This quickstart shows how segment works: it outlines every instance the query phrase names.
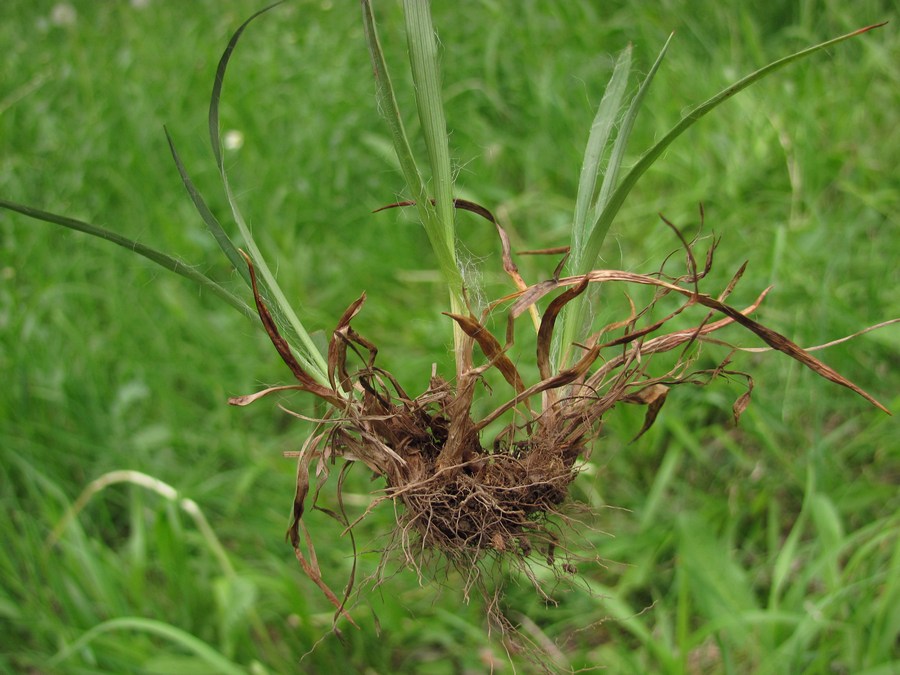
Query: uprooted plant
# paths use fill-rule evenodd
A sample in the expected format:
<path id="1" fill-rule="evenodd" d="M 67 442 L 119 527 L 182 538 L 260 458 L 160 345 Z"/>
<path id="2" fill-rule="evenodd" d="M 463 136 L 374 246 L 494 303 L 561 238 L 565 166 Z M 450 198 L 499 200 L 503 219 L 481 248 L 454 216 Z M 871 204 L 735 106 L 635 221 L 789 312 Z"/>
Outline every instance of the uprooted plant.
<path id="1" fill-rule="evenodd" d="M 301 390 L 323 400 L 327 408 L 297 455 L 297 480 L 289 536 L 300 565 L 343 615 L 352 580 L 341 599 L 324 582 L 303 518 L 314 473 L 321 489 L 337 459 L 344 460 L 336 485 L 339 501 L 347 468 L 361 462 L 385 483 L 372 505 L 392 501 L 398 515 L 391 543 L 408 565 L 418 568 L 427 554 L 437 552 L 461 568 L 475 569 L 483 560 L 497 557 L 525 563 L 537 554 L 563 572 L 573 571 L 569 558 L 555 553 L 563 545 L 550 519 L 563 514 L 569 488 L 598 433 L 605 414 L 621 402 L 647 406 L 642 434 L 652 425 L 671 388 L 684 383 L 704 384 L 720 376 L 744 377 L 748 390 L 734 404 L 735 419 L 747 407 L 753 380 L 730 366 L 734 350 L 712 369 L 697 366 L 697 348 L 725 327 L 736 323 L 825 378 L 853 390 L 887 413 L 878 401 L 782 335 L 749 317 L 766 297 L 766 289 L 747 307 L 737 309 L 726 302 L 744 272 L 742 266 L 724 288 L 712 293 L 700 289 L 714 262 L 715 239 L 701 255 L 701 239 L 689 240 L 665 218 L 684 254 L 685 269 L 673 275 L 663 266 L 649 274 L 595 268 L 606 233 L 635 183 L 681 133 L 725 100 L 779 68 L 874 28 L 870 26 L 783 58 L 751 74 L 691 110 L 626 172 L 622 168 L 627 142 L 642 101 L 668 48 L 668 41 L 629 104 L 624 102 L 632 56 L 627 48 L 618 59 L 589 135 L 576 201 L 571 241 L 557 249 L 534 252 L 562 257 L 551 277 L 530 284 L 519 273 L 505 228 L 486 207 L 453 197 L 447 132 L 441 100 L 435 39 L 427 1 L 404 0 L 407 34 L 418 113 L 427 150 L 431 181 L 426 181 L 411 150 L 380 44 L 369 0 L 362 0 L 363 19 L 377 85 L 377 94 L 411 198 L 383 208 L 416 208 L 450 295 L 448 322 L 453 325 L 455 373 L 448 376 L 433 369 L 427 390 L 410 395 L 394 375 L 376 363 L 377 348 L 351 326 L 364 304 L 365 295 L 352 302 L 336 323 L 325 354 L 320 352 L 285 298 L 239 211 L 225 171 L 219 128 L 219 101 L 228 62 L 244 29 L 259 13 L 243 24 L 229 42 L 216 72 L 209 114 L 212 147 L 233 215 L 247 252 L 238 248 L 206 205 L 169 140 L 178 172 L 207 227 L 252 291 L 256 311 L 213 280 L 175 258 L 87 223 L 1 200 L 3 207 L 113 241 L 199 283 L 248 316 L 257 317 L 297 382 L 230 400 L 244 406 L 276 391 Z M 488 220 L 497 231 L 505 270 L 514 288 L 507 296 L 479 305 L 469 300 L 472 289 L 458 265 L 454 218 L 460 208 Z M 608 325 L 593 328 L 589 320 L 599 287 L 611 284 L 651 288 L 651 298 Z M 510 355 L 519 320 L 531 321 L 536 334 L 537 381 L 530 381 Z M 486 414 L 475 414 L 479 383 L 494 369 L 510 388 L 508 398 Z M 489 330 L 489 317 L 506 314 L 506 334 L 499 337 Z M 651 369 L 654 354 L 672 353 L 661 373 Z M 351 533 L 355 524 L 343 513 L 329 512 Z"/>

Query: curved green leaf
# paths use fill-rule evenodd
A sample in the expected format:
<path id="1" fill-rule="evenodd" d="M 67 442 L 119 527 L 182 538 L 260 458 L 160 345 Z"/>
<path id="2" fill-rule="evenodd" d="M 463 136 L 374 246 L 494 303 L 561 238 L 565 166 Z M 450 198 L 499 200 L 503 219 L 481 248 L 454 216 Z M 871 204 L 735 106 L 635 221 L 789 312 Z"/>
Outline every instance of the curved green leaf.
<path id="1" fill-rule="evenodd" d="M 739 80 L 691 110 L 661 139 L 644 154 L 626 175 L 612 194 L 586 244 L 579 268 L 573 271 L 577 274 L 587 273 L 596 260 L 607 232 L 611 224 L 631 190 L 639 179 L 655 162 L 673 141 L 700 119 L 739 92 L 776 71 L 794 62 L 851 38 L 884 25 L 880 23 L 866 27 L 810 47 L 773 62 Z"/>
<path id="2" fill-rule="evenodd" d="M 106 240 L 144 257 L 163 267 L 196 283 L 202 288 L 208 290 L 251 319 L 257 319 L 256 312 L 243 301 L 219 284 L 192 266 L 176 258 L 102 227 L 82 221 L 31 207 L 0 199 L 0 207 L 16 212 L 34 219 L 56 224 Z"/>
<path id="3" fill-rule="evenodd" d="M 230 261 L 233 268 L 240 273 L 248 284 L 250 279 L 249 272 L 237 248 L 216 218 L 212 213 L 190 178 L 185 167 L 178 154 L 168 129 L 164 125 L 164 131 L 178 172 L 196 208 L 208 229 Z"/>
<path id="4" fill-rule="evenodd" d="M 153 634 L 163 638 L 191 652 L 210 666 L 211 671 L 225 675 L 247 675 L 247 670 L 226 657 L 210 645 L 191 634 L 170 624 L 155 620 L 138 617 L 123 617 L 104 622 L 90 629 L 74 642 L 61 650 L 48 662 L 51 667 L 57 666 L 85 647 L 97 638 L 109 632 L 129 630 Z"/>
<path id="5" fill-rule="evenodd" d="M 580 259 L 583 242 L 590 232 L 589 214 L 597 192 L 597 182 L 603 158 L 609 143 L 609 139 L 620 113 L 630 71 L 632 49 L 630 44 L 622 53 L 617 60 L 612 74 L 592 123 L 584 155 L 576 198 L 572 237 L 572 256 Z"/>
<path id="6" fill-rule="evenodd" d="M 293 348 L 299 347 L 297 356 L 304 368 L 321 384 L 328 384 L 327 363 L 285 296 L 259 249 L 251 232 L 239 208 L 228 179 L 224 164 L 220 129 L 219 105 L 228 63 L 243 32 L 254 19 L 282 3 L 278 2 L 257 12 L 241 24 L 229 41 L 217 66 L 209 109 L 208 122 L 211 145 L 231 210 L 236 223 L 273 304 L 272 311 L 288 330 Z"/>

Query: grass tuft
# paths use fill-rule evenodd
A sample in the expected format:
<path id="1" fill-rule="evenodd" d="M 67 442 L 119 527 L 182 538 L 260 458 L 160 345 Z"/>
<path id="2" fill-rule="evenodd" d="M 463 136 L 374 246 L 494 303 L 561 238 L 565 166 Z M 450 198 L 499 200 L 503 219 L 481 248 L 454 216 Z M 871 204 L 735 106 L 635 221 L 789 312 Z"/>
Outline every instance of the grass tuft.
<path id="1" fill-rule="evenodd" d="M 528 569 L 500 562 L 485 601 L 466 584 L 473 571 L 446 570 L 431 584 L 439 559 L 410 575 L 380 561 L 396 519 L 391 508 L 374 509 L 369 471 L 340 472 L 338 490 L 322 489 L 312 464 L 304 524 L 317 543 L 314 560 L 299 529 L 306 561 L 359 627 L 331 635 L 336 606 L 307 582 L 283 541 L 284 499 L 298 479 L 280 453 L 309 453 L 346 419 L 287 387 L 274 394 L 302 423 L 260 405 L 236 410 L 220 404 L 231 396 L 284 380 L 267 341 L 212 296 L 252 280 L 237 233 L 220 261 L 191 267 L 214 285 L 183 284 L 71 234 L 72 227 L 26 227 L 21 212 L 0 211 L 0 369 L 0 481 L 3 497 L 0 671 L 295 671 L 326 672 L 443 672 L 597 668 L 626 672 L 889 672 L 895 660 L 898 543 L 895 420 L 868 409 L 785 360 L 741 350 L 722 371 L 722 343 L 753 348 L 755 337 L 727 328 L 652 359 L 660 370 L 693 358 L 693 370 L 724 375 L 718 387 L 674 387 L 662 400 L 649 388 L 603 415 L 604 433 L 566 491 L 593 511 L 565 510 L 580 521 L 569 540 L 576 585 L 555 582 L 544 545 Z M 512 297 L 486 315 L 448 304 L 446 274 L 416 222 L 369 214 L 377 205 L 405 199 L 427 213 L 435 183 L 426 161 L 419 182 L 393 178 L 394 131 L 371 113 L 369 66 L 357 12 L 287 3 L 240 38 L 254 43 L 229 62 L 229 88 L 218 102 L 219 132 L 246 141 L 221 157 L 243 212 L 280 285 L 303 303 L 302 323 L 327 364 L 324 378 L 313 376 L 302 345 L 260 273 L 258 295 L 309 383 L 360 401 L 366 394 L 411 409 L 435 373 L 456 373 L 449 326 L 471 342 L 475 379 L 471 420 L 477 424 L 561 367 L 545 337 L 559 334 L 569 307 L 562 299 L 579 281 L 519 306 L 533 321 L 507 323 Z M 658 261 L 677 250 L 666 269 L 675 276 L 703 266 L 708 239 L 691 240 L 694 261 L 657 212 L 688 234 L 699 201 L 723 238 L 702 289 L 726 289 L 734 306 L 749 307 L 756 290 L 778 282 L 753 317 L 801 345 L 822 345 L 898 314 L 892 231 L 898 194 L 889 158 L 896 155 L 896 34 L 884 29 L 743 91 L 724 115 L 706 116 L 637 180 L 609 227 L 600 253 L 625 275 L 661 271 Z M 600 165 L 628 174 L 631 151 L 654 146 L 702 88 L 720 89 L 772 56 L 882 18 L 883 4 L 864 0 L 847 8 L 667 6 L 606 8 L 578 0 L 509 12 L 494 4 L 431 7 L 441 34 L 445 119 L 457 168 L 453 190 L 460 261 L 479 261 L 486 299 L 529 291 L 529 280 L 565 279 L 557 260 L 570 239 L 583 148 L 575 142 L 588 129 L 615 60 L 596 57 L 631 42 L 633 64 L 651 64 L 673 28 L 678 37 L 645 92 L 640 119 L 623 135 L 629 103 Z M 215 260 L 217 241 L 190 227 L 201 202 L 212 216 L 232 209 L 216 188 L 221 166 L 197 160 L 209 113 L 193 93 L 207 86 L 207 58 L 256 7 L 244 0 L 229 8 L 197 6 L 189 15 L 159 3 L 75 4 L 63 21 L 36 3 L 12 7 L 0 30 L 7 49 L 0 70 L 11 94 L 0 101 L 0 195 L 114 226 L 124 248 L 180 251 L 185 260 Z M 895 326 L 829 347 L 827 362 L 895 407 Z M 51 550 L 44 543 L 87 486 L 117 470 L 153 477 L 196 503 L 235 569 L 230 576 L 187 511 L 131 482 L 110 483 L 85 504 Z M 659 285 L 603 293 L 596 322 L 613 324 L 653 301 Z M 547 391 L 522 399 L 477 430 L 482 443 L 545 408 Z M 532 664 L 484 620 L 499 609 L 547 659 Z M 195 205 L 183 197 L 161 130 L 164 121 L 177 137 L 181 175 Z M 409 157 L 429 155 L 419 122 L 407 118 Z M 673 290 L 637 330 L 675 311 L 687 297 Z M 393 37 L 382 44 L 384 62 L 406 62 L 406 43 Z M 695 330 L 707 307 L 681 312 L 671 330 Z M 402 5 L 378 4 L 382 26 L 403 26 Z M 462 473 L 451 483 L 475 502 L 486 494 Z M 431 416 L 453 398 L 443 389 L 420 403 Z M 366 579 L 389 577 L 390 593 L 359 594 Z M 748 381 L 735 371 L 753 369 L 753 400 L 746 408 Z M 521 248 L 558 251 L 553 256 L 516 256 Z M 331 328 L 348 306 L 352 315 L 336 337 Z M 381 347 L 376 365 L 358 334 Z M 241 299 L 228 304 L 258 317 Z M 327 326 L 330 342 L 308 329 Z M 469 214 L 492 213 L 486 226 Z"/>

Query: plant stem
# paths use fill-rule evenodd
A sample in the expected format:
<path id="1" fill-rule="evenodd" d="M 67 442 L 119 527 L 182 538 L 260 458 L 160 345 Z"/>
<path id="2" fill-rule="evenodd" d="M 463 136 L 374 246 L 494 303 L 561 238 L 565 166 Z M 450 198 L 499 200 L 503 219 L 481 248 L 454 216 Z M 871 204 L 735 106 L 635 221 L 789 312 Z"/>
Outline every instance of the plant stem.
<path id="1" fill-rule="evenodd" d="M 437 255 L 450 295 L 451 312 L 468 315 L 463 292 L 463 279 L 458 267 L 455 245 L 455 213 L 452 190 L 452 174 L 446 123 L 441 92 L 437 48 L 430 10 L 430 0 L 404 0 L 404 5 L 408 46 L 418 112 L 423 132 L 431 170 L 434 205 L 431 241 Z M 454 348 L 457 377 L 470 367 L 471 341 L 454 323 Z"/>

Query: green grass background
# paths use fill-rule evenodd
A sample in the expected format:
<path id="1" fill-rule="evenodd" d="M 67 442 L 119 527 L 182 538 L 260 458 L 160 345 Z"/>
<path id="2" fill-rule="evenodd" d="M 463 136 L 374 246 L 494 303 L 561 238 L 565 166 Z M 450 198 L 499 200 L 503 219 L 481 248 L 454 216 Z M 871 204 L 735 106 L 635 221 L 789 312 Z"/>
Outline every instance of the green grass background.
<path id="1" fill-rule="evenodd" d="M 271 399 L 242 410 L 226 406 L 226 397 L 289 381 L 289 374 L 257 326 L 173 276 L 108 244 L 4 212 L 0 216 L 0 539 L 0 672 L 120 673 L 283 672 L 452 673 L 513 672 L 501 639 L 488 631 L 480 599 L 465 603 L 457 573 L 422 582 L 405 570 L 355 602 L 359 631 L 342 623 L 343 642 L 329 633 L 333 609 L 301 573 L 284 539 L 295 468 L 281 453 L 299 448 L 311 427 L 280 412 Z M 760 317 L 802 345 L 818 344 L 899 315 L 900 79 L 896 7 L 892 2 L 772 2 L 753 10 L 745 3 L 474 1 L 434 4 L 459 195 L 486 205 L 508 222 L 517 250 L 566 244 L 584 142 L 616 53 L 631 40 L 639 69 L 646 71 L 670 30 L 677 35 L 636 126 L 631 157 L 674 124 L 683 111 L 769 60 L 882 19 L 888 26 L 805 61 L 744 92 L 683 136 L 634 191 L 605 248 L 605 265 L 646 273 L 678 246 L 656 212 L 691 230 L 703 201 L 707 227 L 723 237 L 709 291 L 720 289 L 743 260 L 751 264 L 732 301 L 740 306 L 774 283 Z M 738 383 L 676 390 L 651 433 L 629 445 L 642 420 L 639 409 L 614 410 L 572 497 L 598 509 L 581 545 L 604 562 L 580 565 L 581 582 L 554 590 L 559 606 L 547 607 L 521 576 L 507 576 L 503 608 L 526 637 L 547 647 L 546 665 L 565 669 L 601 666 L 614 673 L 894 673 L 900 671 L 900 429 L 898 422 L 777 354 L 739 356 L 737 366 L 755 374 L 754 401 L 737 429 L 729 421 Z M 379 115 L 356 2 L 289 2 L 252 26 L 237 49 L 223 94 L 223 129 L 241 131 L 245 144 L 225 161 L 261 246 L 310 329 L 328 332 L 344 307 L 365 290 L 370 300 L 353 325 L 381 348 L 379 358 L 413 392 L 426 386 L 432 362 L 452 373 L 446 300 L 421 227 L 400 212 L 369 213 L 403 193 Z M 0 197 L 92 221 L 189 260 L 240 289 L 190 203 L 168 154 L 162 124 L 167 124 L 198 187 L 225 224 L 228 212 L 206 139 L 206 108 L 216 62 L 233 29 L 261 5 L 256 2 L 75 2 L 72 25 L 53 23 L 53 1 L 7 0 L 0 10 Z M 821 358 L 898 411 L 898 330 L 890 327 L 825 351 Z M 132 484 L 113 485 L 94 496 L 52 549 L 45 540 L 88 482 L 119 468 L 146 472 L 197 502 L 234 566 L 224 567 L 194 521 L 175 502 Z M 491 228 L 461 213 L 460 232 L 490 296 L 506 288 Z M 308 520 L 327 581 L 339 589 L 350 572 L 349 543 L 324 515 L 312 512 Z M 404 110 L 413 113 L 400 9 L 386 0 L 375 7 Z M 358 529 L 359 545 L 367 552 L 381 545 L 394 515 L 384 507 Z M 346 501 L 352 516 L 363 511 L 374 486 L 360 470 L 351 474 Z M 528 259 L 521 266 L 532 281 L 551 274 L 552 262 Z M 359 575 L 373 572 L 379 556 L 361 557 Z M 295 409 L 316 412 L 302 396 L 283 401 Z M 522 655 L 512 655 L 519 673 L 536 669 Z M 734 330 L 732 340 L 757 347 L 753 337 Z M 325 486 L 322 502 L 334 506 L 333 486 Z"/>

